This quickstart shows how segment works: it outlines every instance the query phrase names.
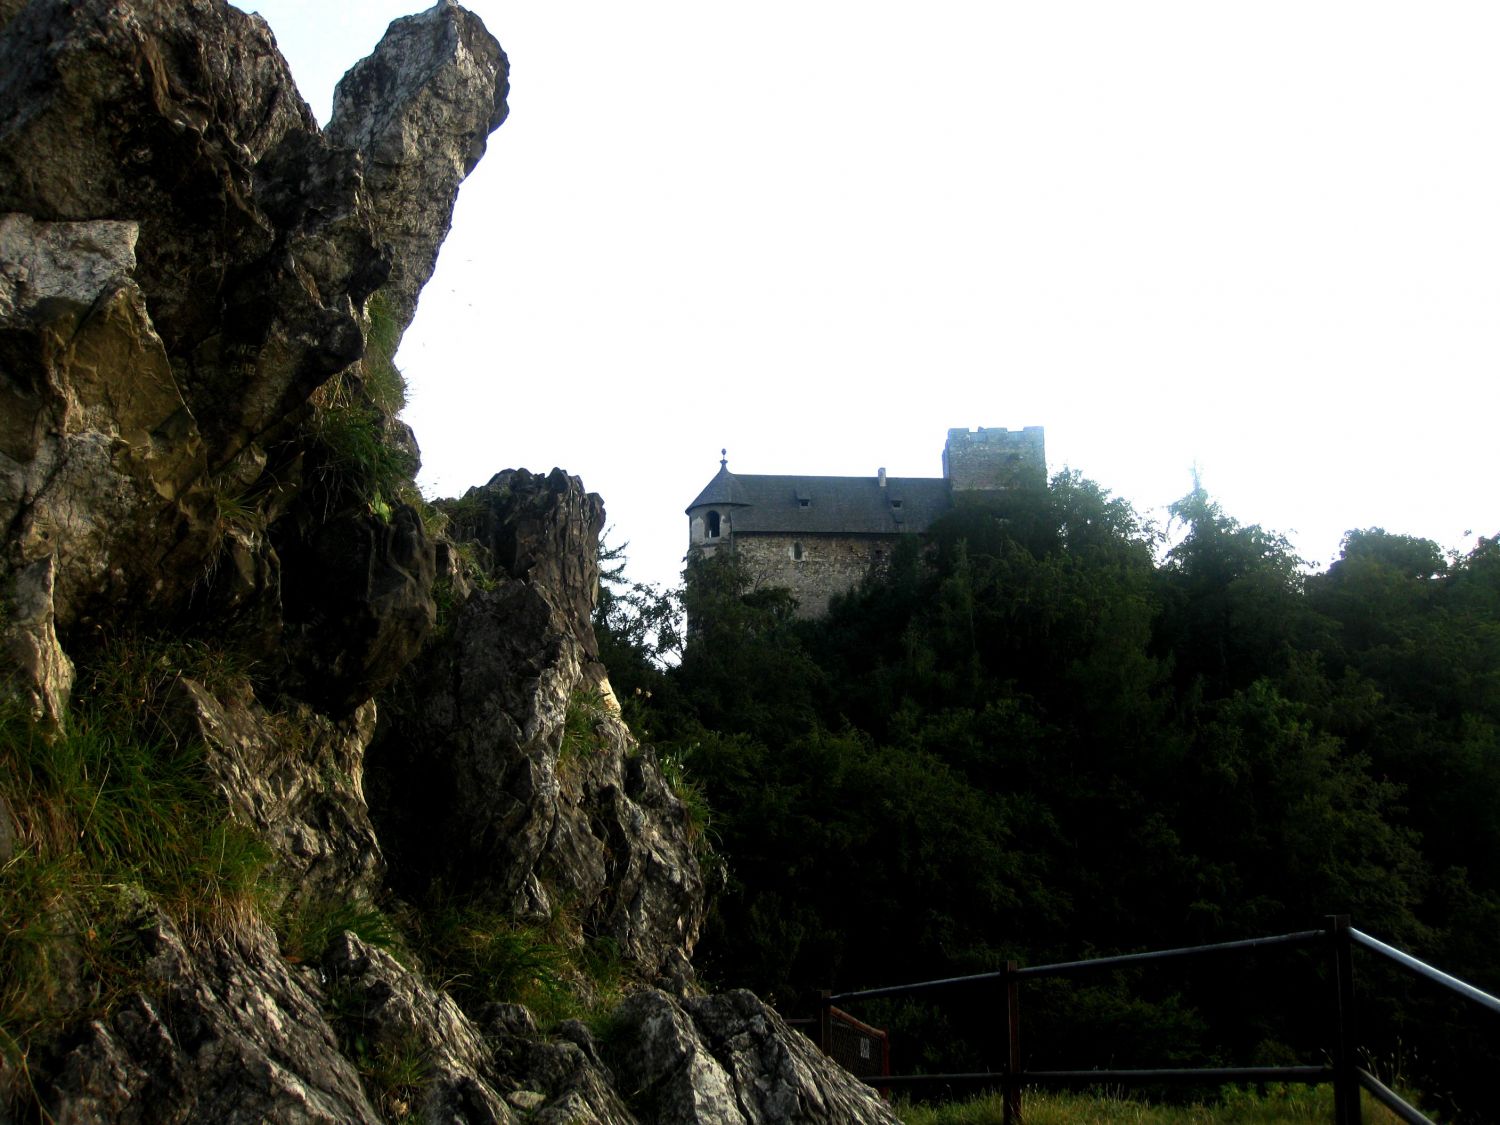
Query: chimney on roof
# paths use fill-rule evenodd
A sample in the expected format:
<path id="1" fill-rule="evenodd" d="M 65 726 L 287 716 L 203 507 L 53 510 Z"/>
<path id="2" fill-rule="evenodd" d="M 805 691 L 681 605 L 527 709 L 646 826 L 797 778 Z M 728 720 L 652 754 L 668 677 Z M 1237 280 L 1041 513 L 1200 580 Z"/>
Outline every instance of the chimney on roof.
<path id="1" fill-rule="evenodd" d="M 880 467 L 878 470 L 878 477 L 879 487 L 883 489 L 886 487 L 886 471 L 885 467 Z"/>

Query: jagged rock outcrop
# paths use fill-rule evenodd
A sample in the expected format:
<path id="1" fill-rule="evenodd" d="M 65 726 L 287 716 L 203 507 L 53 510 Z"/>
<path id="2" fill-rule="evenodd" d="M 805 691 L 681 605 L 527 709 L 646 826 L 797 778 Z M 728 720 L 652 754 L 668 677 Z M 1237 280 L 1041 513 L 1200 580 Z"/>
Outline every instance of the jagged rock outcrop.
<path id="1" fill-rule="evenodd" d="M 447 232 L 455 193 L 505 114 L 507 60 L 478 19 L 448 0 L 393 26 L 339 87 L 333 121 L 320 132 L 261 19 L 212 0 L 0 0 L 0 630 L 0 1117 L 68 1122 L 720 1122 L 889 1120 L 882 1106 L 749 994 L 696 997 L 690 961 L 706 902 L 693 815 L 618 716 L 590 626 L 603 506 L 568 474 L 507 471 L 440 513 L 418 510 L 415 439 L 398 419 L 391 358 Z M 448 973 L 444 958 L 528 939 L 528 922 L 564 953 L 598 947 L 612 956 L 613 982 L 557 978 L 592 999 L 636 988 L 600 1039 L 574 1018 L 542 1030 L 529 1010 Z M 434 886 L 461 907 L 456 922 L 423 911 Z"/>
<path id="2" fill-rule="evenodd" d="M 368 1054 L 397 1063 L 404 1059 L 416 1064 L 402 1074 L 400 1066 L 390 1065 L 380 1091 L 383 1111 L 398 1118 L 413 1115 L 422 1121 L 461 1122 L 485 1125 L 516 1120 L 500 1092 L 513 1084 L 494 1064 L 494 1048 L 449 996 L 406 969 L 387 952 L 369 947 L 350 932 L 340 936 L 322 961 L 327 987 L 340 994 L 339 1019 L 346 1034 L 365 1044 Z"/>
<path id="3" fill-rule="evenodd" d="M 311 974 L 284 964 L 268 934 L 251 932 L 231 941 L 202 948 L 186 939 L 166 919 L 147 910 L 137 936 L 138 971 L 152 987 L 129 992 L 104 1015 L 79 1028 L 71 1045 L 54 1060 L 39 1061 L 39 1102 L 58 1125 L 92 1125 L 96 1123 L 221 1122 L 225 1125 L 258 1125 L 262 1122 L 377 1125 L 385 1119 L 368 1098 L 356 1063 L 347 1056 L 319 1003 L 324 994 Z"/>
<path id="4" fill-rule="evenodd" d="M 348 512 L 324 521 L 282 545 L 282 622 L 299 662 L 298 694 L 338 713 L 346 713 L 390 684 L 418 653 L 437 616 L 431 593 L 435 577 L 435 550 L 415 509 L 402 505 L 385 520 L 366 512 Z"/>
<path id="5" fill-rule="evenodd" d="M 597 544 L 604 518 L 602 502 L 559 469 L 546 477 L 509 469 L 451 506 L 455 537 L 478 547 L 474 587 L 451 607 L 444 644 L 431 646 L 413 665 L 400 692 L 382 712 L 382 729 L 371 756 L 372 800 L 381 830 L 411 886 L 437 881 L 493 901 L 519 917 L 546 919 L 562 902 L 588 903 L 583 929 L 608 936 L 648 976 L 683 982 L 704 913 L 704 886 L 686 812 L 602 693 L 606 683 L 589 620 L 598 579 Z"/>
<path id="6" fill-rule="evenodd" d="M 738 990 L 724 994 L 675 1000 L 658 991 L 643 991 L 626 1000 L 617 1014 L 619 1050 L 615 1061 L 623 1087 L 632 1091 L 632 1102 L 647 1120 L 757 1125 L 785 1122 L 896 1122 L 869 1089 L 827 1061 L 807 1038 L 790 1030 L 776 1013 L 747 991 Z"/>
<path id="7" fill-rule="evenodd" d="M 375 724 L 376 705 L 368 700 L 347 718 L 335 719 L 295 700 L 274 714 L 259 701 L 246 680 L 211 692 L 205 685 L 183 675 L 173 682 L 165 719 L 177 739 L 202 743 L 207 765 L 238 823 L 252 826 L 275 855 L 277 870 L 291 901 L 310 902 L 336 900 L 371 901 L 377 896 L 386 869 L 364 796 L 364 758 Z"/>
<path id="8" fill-rule="evenodd" d="M 6 372 L 5 423 L 0 432 L 0 518 L 9 527 L 7 575 L 53 556 L 53 617 L 63 634 L 87 618 L 128 608 L 172 612 L 212 588 L 239 613 L 247 600 L 275 603 L 283 575 L 266 525 L 284 520 L 307 488 L 305 450 L 297 438 L 312 398 L 337 374 L 358 385 L 371 295 L 387 283 L 395 339 L 405 328 L 449 224 L 455 192 L 505 113 L 506 58 L 476 18 L 449 2 L 396 24 L 379 49 L 359 67 L 326 135 L 299 96 L 265 22 L 214 0 L 53 3 L 30 3 L 11 16 L 0 35 L 0 245 L 0 360 Z M 308 681 L 320 677 L 328 660 L 314 643 L 305 660 Z M 415 649 L 423 630 L 406 627 L 396 648 Z M 353 694 L 390 677 L 368 669 Z M 263 606 L 274 639 L 278 613 Z"/>
<path id="9" fill-rule="evenodd" d="M 392 22 L 384 41 L 385 49 L 355 65 L 336 86 L 332 116 L 326 134 L 335 143 L 361 152 L 375 220 L 387 245 L 394 248 L 387 289 L 402 327 L 409 323 L 420 291 L 435 268 L 438 248 L 447 235 L 459 186 L 484 153 L 487 136 L 502 124 L 508 112 L 505 61 L 479 19 L 450 0 L 442 0 L 433 10 Z M 429 138 L 435 135 L 452 138 L 449 143 L 435 147 Z"/>

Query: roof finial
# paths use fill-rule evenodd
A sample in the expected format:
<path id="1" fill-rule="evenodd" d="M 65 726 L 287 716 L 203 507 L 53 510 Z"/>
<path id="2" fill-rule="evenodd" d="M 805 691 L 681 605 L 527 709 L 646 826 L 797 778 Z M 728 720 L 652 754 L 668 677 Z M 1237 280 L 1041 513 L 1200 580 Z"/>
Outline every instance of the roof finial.
<path id="1" fill-rule="evenodd" d="M 727 448 L 721 448 L 721 469 L 727 469 Z"/>

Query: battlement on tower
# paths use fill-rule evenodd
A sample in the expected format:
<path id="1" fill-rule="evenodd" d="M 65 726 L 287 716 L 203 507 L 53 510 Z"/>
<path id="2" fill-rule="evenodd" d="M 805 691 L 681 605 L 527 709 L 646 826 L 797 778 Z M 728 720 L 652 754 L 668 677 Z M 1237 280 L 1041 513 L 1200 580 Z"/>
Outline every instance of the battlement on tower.
<path id="1" fill-rule="evenodd" d="M 1043 426 L 1029 426 L 1019 430 L 1001 428 L 949 429 L 943 455 L 943 472 L 956 501 L 963 492 L 1004 493 L 1020 489 L 1043 488 L 1046 484 L 1046 464 Z"/>

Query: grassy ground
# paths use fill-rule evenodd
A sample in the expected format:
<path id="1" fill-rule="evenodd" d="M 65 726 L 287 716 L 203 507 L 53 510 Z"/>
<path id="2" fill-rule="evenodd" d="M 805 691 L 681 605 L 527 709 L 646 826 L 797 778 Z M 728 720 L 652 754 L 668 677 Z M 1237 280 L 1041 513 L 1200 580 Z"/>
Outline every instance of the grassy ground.
<path id="1" fill-rule="evenodd" d="M 1154 1105 L 1114 1096 L 1027 1090 L 1023 1098 L 1024 1125 L 1279 1125 L 1283 1123 L 1322 1125 L 1333 1121 L 1333 1096 L 1331 1087 L 1270 1086 L 1264 1094 L 1239 1088 L 1226 1088 L 1219 1104 L 1182 1106 Z M 892 1106 L 905 1125 L 998 1125 L 1002 1120 L 1002 1102 L 999 1093 L 967 1101 L 922 1106 L 899 1102 Z M 1396 1125 L 1398 1119 L 1365 1095 L 1362 1115 L 1366 1125 Z"/>

